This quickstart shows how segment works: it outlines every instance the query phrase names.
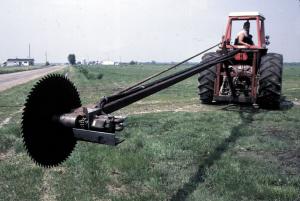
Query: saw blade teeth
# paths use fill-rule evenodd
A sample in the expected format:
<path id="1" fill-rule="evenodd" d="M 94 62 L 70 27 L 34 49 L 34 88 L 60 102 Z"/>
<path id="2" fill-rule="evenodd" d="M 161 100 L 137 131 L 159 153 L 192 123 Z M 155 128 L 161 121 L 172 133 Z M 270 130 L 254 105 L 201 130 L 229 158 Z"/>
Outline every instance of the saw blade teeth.
<path id="1" fill-rule="evenodd" d="M 63 127 L 59 124 L 55 122 L 52 122 L 53 115 L 58 115 L 69 112 L 74 109 L 80 107 L 81 103 L 78 92 L 74 84 L 70 80 L 59 74 L 50 74 L 39 80 L 33 87 L 28 96 L 24 105 L 22 116 L 22 135 L 23 143 L 28 154 L 37 165 L 48 168 L 56 166 L 65 161 L 70 155 L 76 144 L 76 142 L 71 129 Z"/>

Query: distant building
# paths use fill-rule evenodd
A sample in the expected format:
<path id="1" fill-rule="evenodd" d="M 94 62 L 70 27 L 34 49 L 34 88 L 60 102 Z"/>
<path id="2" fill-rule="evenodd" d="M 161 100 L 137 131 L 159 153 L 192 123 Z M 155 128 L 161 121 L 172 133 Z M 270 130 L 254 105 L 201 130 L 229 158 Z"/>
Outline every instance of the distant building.
<path id="1" fill-rule="evenodd" d="M 7 59 L 7 61 L 5 63 L 6 66 L 29 66 L 34 65 L 34 59 L 24 59 L 16 58 L 14 59 Z"/>
<path id="2" fill-rule="evenodd" d="M 103 61 L 102 60 L 101 65 L 115 65 L 115 62 L 111 61 Z"/>

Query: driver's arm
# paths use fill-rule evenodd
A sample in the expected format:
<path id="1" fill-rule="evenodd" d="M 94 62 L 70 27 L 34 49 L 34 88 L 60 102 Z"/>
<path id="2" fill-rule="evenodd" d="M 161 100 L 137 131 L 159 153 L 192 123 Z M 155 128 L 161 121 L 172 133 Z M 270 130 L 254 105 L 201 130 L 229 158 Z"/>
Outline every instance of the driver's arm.
<path id="1" fill-rule="evenodd" d="M 243 40 L 245 36 L 245 35 L 241 33 L 240 35 L 239 33 L 238 40 L 239 44 L 245 45 L 245 46 L 249 47 L 250 45 L 250 44 L 243 42 Z"/>

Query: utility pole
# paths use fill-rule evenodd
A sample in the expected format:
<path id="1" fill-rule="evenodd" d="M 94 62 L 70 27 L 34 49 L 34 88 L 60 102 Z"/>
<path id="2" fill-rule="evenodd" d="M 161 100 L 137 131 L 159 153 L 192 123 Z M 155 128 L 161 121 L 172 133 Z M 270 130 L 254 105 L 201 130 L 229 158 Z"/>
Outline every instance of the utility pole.
<path id="1" fill-rule="evenodd" d="M 31 58 L 30 51 L 30 42 L 29 45 L 29 60 Z"/>
<path id="2" fill-rule="evenodd" d="M 45 51 L 45 65 L 48 66 L 49 64 L 47 56 L 47 51 Z"/>

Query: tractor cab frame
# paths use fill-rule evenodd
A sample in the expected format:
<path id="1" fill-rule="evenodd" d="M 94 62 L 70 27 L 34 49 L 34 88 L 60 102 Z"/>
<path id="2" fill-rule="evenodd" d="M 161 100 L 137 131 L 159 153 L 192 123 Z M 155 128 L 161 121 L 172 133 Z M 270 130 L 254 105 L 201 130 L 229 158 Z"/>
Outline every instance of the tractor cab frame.
<path id="1" fill-rule="evenodd" d="M 222 42 L 225 42 L 226 46 L 226 48 L 231 48 L 230 42 L 232 39 L 232 28 L 233 22 L 238 21 L 255 21 L 256 23 L 256 29 L 257 39 L 258 39 L 256 44 L 251 46 L 250 49 L 265 49 L 266 47 L 266 41 L 264 23 L 265 17 L 261 14 L 257 12 L 234 12 L 229 14 L 228 20 L 226 28 L 226 31 Z M 243 48 L 243 47 L 236 45 L 232 45 L 236 48 Z"/>

